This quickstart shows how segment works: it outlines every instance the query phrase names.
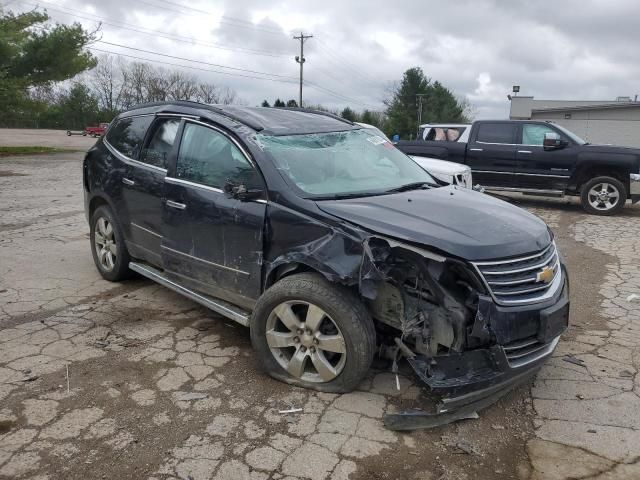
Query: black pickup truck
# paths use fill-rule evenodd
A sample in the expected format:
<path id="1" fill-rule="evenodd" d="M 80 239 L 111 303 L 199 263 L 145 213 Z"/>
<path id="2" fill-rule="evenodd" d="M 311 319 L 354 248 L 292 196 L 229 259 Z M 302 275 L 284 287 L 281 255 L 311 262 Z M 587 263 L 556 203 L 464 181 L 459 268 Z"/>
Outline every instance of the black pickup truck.
<path id="1" fill-rule="evenodd" d="M 538 121 L 500 121 L 484 120 L 473 122 L 467 142 L 453 141 L 400 141 L 396 146 L 406 154 L 435 158 L 465 164 L 472 169 L 474 181 L 491 190 L 513 191 L 536 195 L 557 196 L 569 195 L 580 196 L 583 208 L 590 213 L 600 215 L 611 215 L 620 211 L 628 200 L 636 204 L 640 199 L 640 149 L 603 145 L 591 145 L 570 131 L 556 124 Z"/>

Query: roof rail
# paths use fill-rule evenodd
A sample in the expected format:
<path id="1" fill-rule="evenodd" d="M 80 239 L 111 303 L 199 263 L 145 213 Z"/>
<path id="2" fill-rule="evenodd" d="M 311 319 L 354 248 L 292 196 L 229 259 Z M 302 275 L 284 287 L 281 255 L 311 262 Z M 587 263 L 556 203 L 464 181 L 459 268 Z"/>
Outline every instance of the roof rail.
<path id="1" fill-rule="evenodd" d="M 336 120 L 341 121 L 350 125 L 356 125 L 351 121 L 349 120 L 329 112 L 313 109 L 297 107 L 274 107 L 284 110 L 296 111 L 326 116 L 332 118 Z"/>
<path id="2" fill-rule="evenodd" d="M 264 126 L 253 122 L 219 107 L 214 104 L 208 104 L 187 100 L 175 100 L 171 101 L 162 101 L 148 102 L 136 105 L 130 108 L 129 111 L 144 108 L 159 106 L 171 107 L 172 106 L 179 106 L 204 109 L 205 110 L 209 110 L 226 117 L 243 125 L 245 125 L 257 131 L 261 131 L 264 130 Z"/>
<path id="3" fill-rule="evenodd" d="M 237 122 L 249 127 L 258 132 L 264 130 L 264 126 L 260 124 L 252 122 L 251 121 L 236 115 L 214 105 L 206 104 L 199 104 L 219 114 L 227 117 Z"/>

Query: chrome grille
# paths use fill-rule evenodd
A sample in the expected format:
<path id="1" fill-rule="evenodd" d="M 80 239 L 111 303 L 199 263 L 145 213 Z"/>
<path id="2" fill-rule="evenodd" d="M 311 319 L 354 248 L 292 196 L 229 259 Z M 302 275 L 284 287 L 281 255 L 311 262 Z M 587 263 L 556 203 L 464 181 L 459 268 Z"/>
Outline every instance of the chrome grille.
<path id="1" fill-rule="evenodd" d="M 551 353 L 555 348 L 560 337 L 557 337 L 550 342 L 545 344 L 538 341 L 534 336 L 530 338 L 513 342 L 502 347 L 509 363 L 510 367 L 515 368 L 531 363 Z"/>
<path id="2" fill-rule="evenodd" d="M 535 254 L 517 258 L 483 262 L 473 262 L 474 266 L 480 274 L 495 300 L 501 304 L 516 304 L 533 303 L 544 300 L 552 296 L 561 284 L 561 269 L 558 254 L 555 243 L 551 243 L 548 247 Z M 538 276 L 546 267 L 553 268 L 553 276 L 546 283 L 540 280 Z"/>

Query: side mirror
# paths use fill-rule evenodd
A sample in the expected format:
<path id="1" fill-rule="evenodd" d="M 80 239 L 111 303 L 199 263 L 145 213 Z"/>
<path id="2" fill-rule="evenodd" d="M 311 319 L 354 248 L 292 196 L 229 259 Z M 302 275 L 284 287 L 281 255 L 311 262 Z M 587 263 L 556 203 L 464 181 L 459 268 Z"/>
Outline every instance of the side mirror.
<path id="1" fill-rule="evenodd" d="M 544 150 L 547 151 L 555 150 L 563 148 L 566 144 L 558 133 L 553 132 L 545 133 L 543 143 Z"/>
<path id="2" fill-rule="evenodd" d="M 258 189 L 248 189 L 244 183 L 237 183 L 230 180 L 227 180 L 224 185 L 223 189 L 226 194 L 231 197 L 243 201 L 247 201 L 258 198 L 263 194 L 262 190 Z"/>

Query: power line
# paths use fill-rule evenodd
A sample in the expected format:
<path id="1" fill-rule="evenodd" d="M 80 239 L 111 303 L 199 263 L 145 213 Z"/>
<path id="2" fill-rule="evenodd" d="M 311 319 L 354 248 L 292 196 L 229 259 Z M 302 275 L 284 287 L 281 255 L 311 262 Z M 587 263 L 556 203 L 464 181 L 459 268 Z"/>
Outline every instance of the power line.
<path id="1" fill-rule="evenodd" d="M 379 107 L 369 104 L 365 103 L 353 98 L 343 95 L 314 83 L 305 81 L 305 85 L 330 95 L 341 100 L 358 104 L 371 109 L 376 109 Z"/>
<path id="2" fill-rule="evenodd" d="M 359 77 L 367 82 L 371 83 L 375 83 L 378 81 L 364 74 L 359 70 L 342 57 L 342 59 L 337 53 L 333 52 L 327 44 L 320 39 L 322 38 L 317 38 L 318 43 L 320 46 L 320 53 L 326 58 L 331 61 L 335 64 L 350 72 L 350 74 L 355 75 Z"/>
<path id="3" fill-rule="evenodd" d="M 185 58 L 137 48 L 110 42 L 100 41 L 100 43 L 104 43 L 110 45 L 174 59 L 231 69 L 247 73 L 252 73 L 262 75 L 266 77 L 259 77 L 251 75 L 237 74 L 217 70 L 203 69 L 186 65 L 182 65 L 129 55 L 116 52 L 99 49 L 94 47 L 88 49 L 151 62 L 164 64 L 186 68 L 192 68 L 198 70 L 229 75 L 233 75 L 247 78 L 276 81 L 284 83 L 293 83 L 297 80 L 295 77 L 271 74 L 264 72 L 225 66 L 202 61 Z M 363 102 L 351 97 L 344 95 L 312 82 L 304 81 L 304 84 L 314 89 L 328 94 L 336 98 L 361 105 L 366 107 L 375 109 L 377 107 Z M 277 77 L 279 78 L 270 78 L 266 76 Z"/>
<path id="4" fill-rule="evenodd" d="M 221 18 L 229 22 L 235 22 L 245 26 L 252 29 L 256 29 L 264 31 L 268 33 L 273 33 L 279 35 L 283 35 L 283 31 L 276 28 L 261 25 L 257 25 L 249 21 L 225 15 Z M 198 13 L 217 16 L 216 13 L 209 10 L 205 10 L 186 5 L 168 0 L 156 0 L 156 1 Z"/>
<path id="5" fill-rule="evenodd" d="M 201 18 L 202 14 L 219 17 L 218 13 L 212 11 L 200 9 L 175 2 L 164 0 L 155 0 L 168 5 L 178 7 L 176 8 L 172 8 L 158 5 L 147 0 L 137 0 L 138 2 L 152 7 L 165 9 L 186 16 Z M 281 30 L 265 26 L 255 24 L 249 21 L 224 15 L 219 18 L 218 22 L 222 24 L 226 24 L 233 27 L 257 30 L 267 33 L 283 36 L 286 33 Z M 195 13 L 188 13 L 184 11 L 189 10 Z"/>
<path id="6" fill-rule="evenodd" d="M 107 20 L 96 15 L 90 14 L 81 15 L 59 6 L 43 0 L 39 2 L 56 6 L 54 8 L 50 7 L 46 7 L 47 12 L 50 10 L 61 14 L 92 21 L 97 21 L 116 28 L 132 31 L 150 36 L 163 38 L 184 43 L 200 45 L 223 50 L 236 51 L 253 55 L 258 55 L 272 57 L 287 57 L 291 54 L 280 52 L 273 52 L 246 48 L 196 40 L 191 38 L 136 26 L 125 22 Z M 20 3 L 36 7 L 40 6 L 39 4 L 23 1 L 25 0 L 16 0 Z"/>
<path id="7" fill-rule="evenodd" d="M 89 50 L 114 55 L 116 56 L 130 58 L 158 64 L 168 65 L 182 68 L 186 68 L 195 70 L 220 74 L 224 75 L 255 79 L 260 80 L 265 80 L 283 83 L 293 84 L 297 83 L 293 80 L 255 76 L 238 73 L 226 72 L 217 70 L 201 68 L 188 65 L 184 65 L 147 58 L 102 49 L 94 47 L 88 47 Z"/>
<path id="8" fill-rule="evenodd" d="M 275 74 L 247 69 L 237 67 L 233 67 L 197 60 L 152 51 L 110 42 L 100 40 L 96 43 L 100 43 L 104 44 L 151 54 L 169 58 L 181 60 L 196 63 L 243 72 L 256 74 L 295 80 L 297 78 L 291 76 Z"/>

